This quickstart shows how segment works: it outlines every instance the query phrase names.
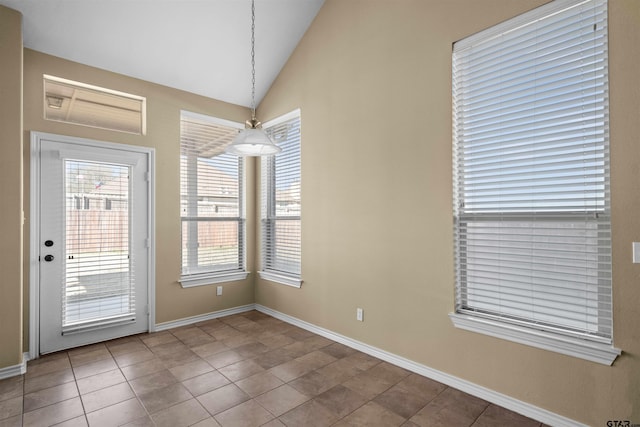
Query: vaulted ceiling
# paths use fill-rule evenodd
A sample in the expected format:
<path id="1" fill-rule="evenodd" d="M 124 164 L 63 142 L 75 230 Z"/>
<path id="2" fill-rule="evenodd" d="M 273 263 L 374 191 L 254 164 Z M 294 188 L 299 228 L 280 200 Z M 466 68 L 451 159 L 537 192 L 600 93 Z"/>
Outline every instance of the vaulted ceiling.
<path id="1" fill-rule="evenodd" d="M 81 63 L 243 106 L 251 106 L 251 0 L 0 0 L 0 4 L 19 11 L 23 14 L 24 45 L 28 48 Z M 257 104 L 266 93 L 316 15 L 325 0 L 256 0 L 255 8 L 256 14 L 256 98 Z"/>

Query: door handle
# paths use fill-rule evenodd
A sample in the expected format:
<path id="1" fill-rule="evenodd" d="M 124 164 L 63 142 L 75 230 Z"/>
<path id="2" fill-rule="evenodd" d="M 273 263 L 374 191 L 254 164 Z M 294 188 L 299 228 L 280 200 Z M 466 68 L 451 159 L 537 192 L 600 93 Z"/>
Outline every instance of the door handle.
<path id="1" fill-rule="evenodd" d="M 50 262 L 54 260 L 54 256 L 49 254 L 50 255 L 46 255 L 44 258 L 46 262 Z"/>

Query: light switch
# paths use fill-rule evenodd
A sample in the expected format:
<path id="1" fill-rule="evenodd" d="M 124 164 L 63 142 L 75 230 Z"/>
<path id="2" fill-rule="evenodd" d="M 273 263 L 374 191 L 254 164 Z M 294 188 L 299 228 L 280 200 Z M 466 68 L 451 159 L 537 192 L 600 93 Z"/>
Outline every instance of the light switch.
<path id="1" fill-rule="evenodd" d="M 633 242 L 632 245 L 633 259 L 633 263 L 640 263 L 640 242 Z"/>

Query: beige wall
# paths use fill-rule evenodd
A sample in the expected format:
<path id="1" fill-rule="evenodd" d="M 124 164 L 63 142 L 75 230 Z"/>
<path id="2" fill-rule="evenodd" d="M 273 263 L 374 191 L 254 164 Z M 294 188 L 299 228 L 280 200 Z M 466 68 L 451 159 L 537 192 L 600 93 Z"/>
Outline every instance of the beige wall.
<path id="1" fill-rule="evenodd" d="M 640 267 L 631 263 L 631 241 L 640 239 L 640 153 L 637 140 L 640 133 L 640 56 L 640 2 L 636 0 L 610 0 L 611 134 L 615 345 L 625 353 L 610 367 L 453 328 L 448 316 L 454 306 L 454 290 L 452 214 L 451 51 L 453 42 L 546 2 L 542 0 L 327 0 L 258 110 L 263 121 L 300 107 L 302 112 L 303 282 L 301 290 L 257 280 L 255 302 L 562 415 L 592 425 L 604 425 L 608 419 L 630 419 L 640 423 Z M 364 322 L 355 321 L 356 307 L 364 308 Z"/>
<path id="2" fill-rule="evenodd" d="M 0 56 L 2 63 L 0 70 L 0 198 L 0 272 L 2 279 L 0 286 L 0 368 L 19 364 L 22 360 L 22 199 L 22 71 L 23 64 L 22 35 L 22 15 L 16 11 L 0 6 Z"/>
<path id="3" fill-rule="evenodd" d="M 224 284 L 223 296 L 215 297 L 215 285 L 183 289 L 177 281 L 180 275 L 179 149 L 180 115 L 181 109 L 241 122 L 247 117 L 249 111 L 244 108 L 102 70 L 78 64 L 31 50 L 24 49 L 24 119 L 25 141 L 28 141 L 30 130 L 154 148 L 156 156 L 156 311 L 156 322 L 160 323 L 253 303 L 253 280 L 250 275 L 247 280 Z M 147 97 L 147 134 L 143 136 L 43 120 L 43 73 Z M 29 213 L 28 199 L 29 181 L 29 146 L 25 143 L 25 212 Z M 254 236 L 254 222 L 250 215 L 248 221 L 248 243 L 252 244 Z M 253 167 L 249 167 L 248 181 L 253 181 Z M 248 253 L 248 266 L 253 264 L 253 253 Z M 250 202 L 254 196 L 250 186 L 248 194 Z M 28 295 L 28 279 L 26 279 L 24 295 Z M 251 212 L 253 205 L 249 204 L 246 211 Z M 29 220 L 24 231 L 28 234 Z M 29 318 L 25 313 L 26 325 Z M 26 326 L 25 335 L 29 332 Z"/>

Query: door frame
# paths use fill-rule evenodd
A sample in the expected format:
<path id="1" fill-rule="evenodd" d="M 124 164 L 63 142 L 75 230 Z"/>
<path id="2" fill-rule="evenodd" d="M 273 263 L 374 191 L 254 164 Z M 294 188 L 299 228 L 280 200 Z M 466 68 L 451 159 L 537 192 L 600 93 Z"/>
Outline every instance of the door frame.
<path id="1" fill-rule="evenodd" d="M 100 141 L 76 137 L 31 131 L 30 136 L 30 181 L 29 252 L 29 360 L 37 359 L 40 354 L 40 281 L 39 262 L 41 205 L 40 200 L 41 193 L 40 188 L 40 153 L 43 140 L 53 141 L 80 146 L 100 148 L 129 152 L 146 154 L 148 172 L 149 176 L 147 180 L 148 190 L 147 234 L 148 238 L 148 269 L 147 273 L 148 281 L 147 295 L 148 315 L 148 329 L 150 333 L 155 331 L 155 232 L 155 149 L 151 148 L 117 143 Z"/>

